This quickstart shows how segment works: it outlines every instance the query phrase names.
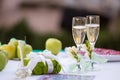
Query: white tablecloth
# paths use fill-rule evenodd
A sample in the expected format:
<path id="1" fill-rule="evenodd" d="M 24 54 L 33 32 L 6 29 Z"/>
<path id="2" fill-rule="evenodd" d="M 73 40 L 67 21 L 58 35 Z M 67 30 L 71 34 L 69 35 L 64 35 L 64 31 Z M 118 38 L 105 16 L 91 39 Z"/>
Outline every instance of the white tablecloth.
<path id="1" fill-rule="evenodd" d="M 94 65 L 99 69 L 96 71 L 90 72 L 83 74 L 86 75 L 95 75 L 95 76 L 94 80 L 120 80 L 120 62 L 108 62 L 104 64 L 98 64 Z M 15 80 L 15 71 L 16 71 L 18 67 L 20 62 L 19 61 L 9 60 L 6 66 L 3 71 L 0 72 L 0 80 Z M 69 60 L 71 59 L 68 59 L 66 55 L 64 54 L 66 53 L 62 53 L 59 55 L 61 59 L 61 61 L 63 64 L 73 62 Z M 40 77 L 38 76 L 33 76 L 32 74 L 32 76 L 27 79 L 30 80 L 36 80 Z"/>

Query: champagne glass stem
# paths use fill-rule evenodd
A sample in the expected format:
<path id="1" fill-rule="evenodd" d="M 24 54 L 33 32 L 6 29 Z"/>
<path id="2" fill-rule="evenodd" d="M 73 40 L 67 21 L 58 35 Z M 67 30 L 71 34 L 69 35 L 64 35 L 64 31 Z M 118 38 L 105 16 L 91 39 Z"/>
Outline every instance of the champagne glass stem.
<path id="1" fill-rule="evenodd" d="M 21 66 L 24 67 L 24 63 L 22 50 L 22 46 L 23 42 L 20 40 L 18 42 L 19 46 L 18 46 L 20 50 L 20 56 L 21 62 Z"/>
<path id="2" fill-rule="evenodd" d="M 94 63 L 92 61 L 91 64 L 92 70 L 94 70 Z"/>
<path id="3" fill-rule="evenodd" d="M 80 55 L 81 55 L 81 48 L 82 48 L 81 44 L 79 45 L 77 45 L 78 50 L 77 54 Z M 80 57 L 78 57 L 78 64 L 80 61 Z"/>
<path id="4" fill-rule="evenodd" d="M 93 52 L 95 44 L 96 43 L 90 43 L 91 48 L 92 52 Z"/>
<path id="5" fill-rule="evenodd" d="M 95 43 L 90 43 L 91 51 L 91 59 L 90 57 L 91 61 L 91 70 L 94 70 L 94 63 L 92 59 L 92 55 L 94 50 Z"/>
<path id="6" fill-rule="evenodd" d="M 81 53 L 80 52 L 82 47 L 81 44 L 76 46 L 78 47 L 78 53 L 76 54 L 80 55 Z M 81 70 L 80 59 L 80 57 L 78 57 L 78 69 Z"/>

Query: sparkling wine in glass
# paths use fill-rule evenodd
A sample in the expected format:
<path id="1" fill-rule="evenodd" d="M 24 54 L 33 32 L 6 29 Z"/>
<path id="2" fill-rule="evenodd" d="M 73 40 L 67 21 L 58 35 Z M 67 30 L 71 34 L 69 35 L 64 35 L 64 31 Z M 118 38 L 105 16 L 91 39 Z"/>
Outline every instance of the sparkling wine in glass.
<path id="1" fill-rule="evenodd" d="M 72 33 L 74 41 L 78 49 L 79 49 L 78 54 L 80 54 L 80 50 L 82 46 L 83 41 L 84 42 L 86 31 L 86 25 L 85 27 L 86 22 L 86 18 L 84 17 L 73 17 L 72 24 Z M 80 70 L 80 66 L 79 62 L 80 62 L 78 58 L 78 67 Z"/>
<path id="2" fill-rule="evenodd" d="M 93 50 L 99 34 L 100 25 L 99 22 L 99 16 L 87 16 L 87 21 L 86 25 L 87 29 L 87 36 L 91 46 L 92 50 Z"/>

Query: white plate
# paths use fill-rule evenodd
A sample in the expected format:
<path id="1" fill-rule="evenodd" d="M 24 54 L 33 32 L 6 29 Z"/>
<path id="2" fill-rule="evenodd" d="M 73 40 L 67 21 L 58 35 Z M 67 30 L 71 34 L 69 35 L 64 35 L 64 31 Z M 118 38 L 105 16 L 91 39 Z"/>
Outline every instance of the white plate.
<path id="1" fill-rule="evenodd" d="M 108 49 L 96 48 L 95 51 L 98 55 L 98 56 L 103 57 L 107 59 L 109 60 L 107 61 L 120 61 L 120 51 L 119 51 Z"/>
<path id="2" fill-rule="evenodd" d="M 108 61 L 111 61 L 109 62 L 114 61 L 112 62 L 116 61 L 120 61 L 120 55 L 99 55 L 97 56 L 102 57 L 108 59 Z"/>

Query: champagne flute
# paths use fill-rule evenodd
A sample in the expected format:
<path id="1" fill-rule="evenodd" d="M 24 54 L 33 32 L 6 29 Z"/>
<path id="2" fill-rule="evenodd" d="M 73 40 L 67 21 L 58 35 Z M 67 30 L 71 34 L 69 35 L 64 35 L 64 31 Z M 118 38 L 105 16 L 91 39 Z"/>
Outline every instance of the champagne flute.
<path id="1" fill-rule="evenodd" d="M 29 68 L 24 66 L 24 61 L 23 56 L 22 47 L 24 46 L 25 42 L 21 40 L 18 40 L 18 47 L 20 50 L 20 55 L 21 63 L 20 67 L 16 70 L 15 75 L 16 73 L 16 80 L 19 80 L 17 79 L 22 80 L 26 80 L 27 77 L 31 76 L 32 72 L 30 68 L 29 70 Z"/>
<path id="2" fill-rule="evenodd" d="M 95 45 L 96 42 L 99 34 L 100 25 L 100 21 L 99 16 L 95 15 L 91 15 L 86 17 L 87 21 L 86 23 L 87 31 L 87 37 L 90 43 L 91 49 L 92 51 L 90 55 L 91 55 L 90 59 L 92 60 L 92 53 L 94 49 Z M 94 68 L 93 65 L 93 60 L 91 65 L 92 69 Z"/>
<path id="3" fill-rule="evenodd" d="M 87 29 L 87 36 L 91 46 L 92 50 L 94 50 L 94 47 L 98 37 L 99 33 L 100 26 L 99 28 L 100 24 L 99 20 L 100 22 L 99 16 L 92 15 L 94 16 L 87 16 L 87 21 L 86 25 Z"/>
<path id="4" fill-rule="evenodd" d="M 72 33 L 74 41 L 78 49 L 79 49 L 78 54 L 80 54 L 80 50 L 82 46 L 83 41 L 84 42 L 86 31 L 86 25 L 85 27 L 86 22 L 86 18 L 84 17 L 73 17 L 72 24 Z M 78 69 L 80 70 L 81 69 L 80 64 L 80 60 L 78 59 L 77 63 L 78 61 Z"/>

